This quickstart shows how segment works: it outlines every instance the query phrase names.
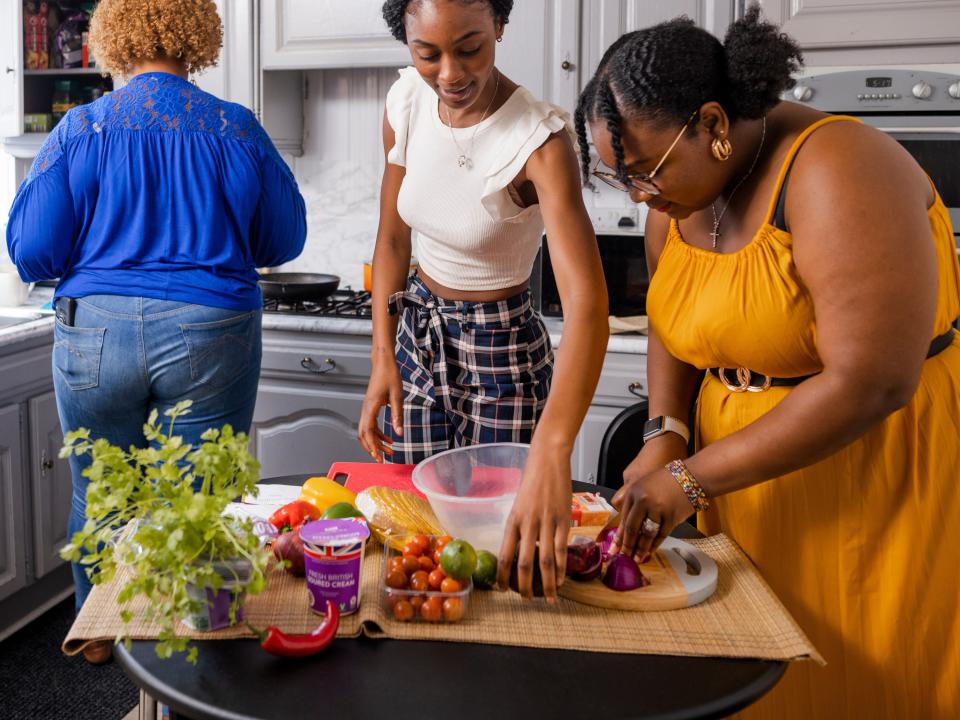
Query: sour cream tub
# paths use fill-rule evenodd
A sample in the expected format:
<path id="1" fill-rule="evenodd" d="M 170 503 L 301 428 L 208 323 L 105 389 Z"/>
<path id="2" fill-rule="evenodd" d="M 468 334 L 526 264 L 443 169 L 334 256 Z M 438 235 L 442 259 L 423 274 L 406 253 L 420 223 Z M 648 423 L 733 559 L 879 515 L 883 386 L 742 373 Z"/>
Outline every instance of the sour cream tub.
<path id="1" fill-rule="evenodd" d="M 304 524 L 300 530 L 300 536 L 304 544 L 304 555 L 306 582 L 309 593 L 311 610 L 318 614 L 324 614 L 327 600 L 334 601 L 343 616 L 357 611 L 360 605 L 361 573 L 365 542 L 371 532 L 363 518 L 337 520 L 319 520 Z"/>

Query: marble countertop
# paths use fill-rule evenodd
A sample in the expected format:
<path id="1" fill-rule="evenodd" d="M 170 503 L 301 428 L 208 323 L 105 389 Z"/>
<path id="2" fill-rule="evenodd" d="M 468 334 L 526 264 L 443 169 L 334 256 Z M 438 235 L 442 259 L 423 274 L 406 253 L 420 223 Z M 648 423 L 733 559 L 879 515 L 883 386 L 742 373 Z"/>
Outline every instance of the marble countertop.
<path id="1" fill-rule="evenodd" d="M 41 309 L 53 299 L 54 288 L 40 287 L 35 287 L 31 293 L 26 303 L 15 308 L 7 307 L 0 307 L 0 315 L 30 315 L 39 312 L 44 313 L 43 317 L 0 329 L 0 348 L 5 347 L 36 338 L 53 335 L 54 319 L 51 310 Z"/>

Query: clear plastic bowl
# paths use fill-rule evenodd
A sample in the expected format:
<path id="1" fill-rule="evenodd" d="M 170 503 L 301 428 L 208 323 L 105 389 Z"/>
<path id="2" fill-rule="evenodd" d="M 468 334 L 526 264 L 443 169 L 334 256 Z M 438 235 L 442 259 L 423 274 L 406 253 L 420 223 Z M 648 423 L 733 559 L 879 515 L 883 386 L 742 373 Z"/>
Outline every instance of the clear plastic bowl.
<path id="1" fill-rule="evenodd" d="M 530 445 L 515 443 L 492 443 L 451 449 L 432 456 L 420 462 L 413 470 L 412 480 L 416 488 L 424 494 L 444 530 L 452 536 L 465 539 L 477 550 L 487 550 L 495 554 L 499 551 L 506 522 L 518 490 Z"/>

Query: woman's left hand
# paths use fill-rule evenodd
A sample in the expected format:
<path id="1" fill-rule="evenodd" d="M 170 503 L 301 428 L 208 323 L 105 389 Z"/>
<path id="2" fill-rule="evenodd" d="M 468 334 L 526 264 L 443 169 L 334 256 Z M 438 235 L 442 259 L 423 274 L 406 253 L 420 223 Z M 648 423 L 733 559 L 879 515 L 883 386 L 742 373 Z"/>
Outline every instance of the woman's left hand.
<path id="1" fill-rule="evenodd" d="M 516 562 L 519 593 L 526 599 L 533 597 L 534 561 L 537 550 L 544 597 L 551 603 L 555 601 L 558 587 L 565 579 L 567 538 L 571 520 L 572 491 L 569 453 L 542 451 L 533 446 L 525 466 L 521 484 L 506 525 L 498 560 L 498 586 L 503 589 L 508 587 L 512 565 Z"/>
<path id="2" fill-rule="evenodd" d="M 660 545 L 673 529 L 693 513 L 693 509 L 686 495 L 668 470 L 661 468 L 632 479 L 625 474 L 626 483 L 614 496 L 612 503 L 621 513 L 620 523 L 611 551 L 624 553 L 633 557 L 637 562 L 641 562 Z"/>

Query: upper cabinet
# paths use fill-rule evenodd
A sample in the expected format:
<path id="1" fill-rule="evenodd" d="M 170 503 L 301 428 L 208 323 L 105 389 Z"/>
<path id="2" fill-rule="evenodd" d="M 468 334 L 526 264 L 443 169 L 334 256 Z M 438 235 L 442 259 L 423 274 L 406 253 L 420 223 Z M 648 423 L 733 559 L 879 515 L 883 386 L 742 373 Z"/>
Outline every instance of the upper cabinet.
<path id="1" fill-rule="evenodd" d="M 783 31 L 797 40 L 803 49 L 807 65 L 880 65 L 936 63 L 956 63 L 960 58 L 960 0 L 823 0 L 763 0 L 761 4 L 767 18 L 782 27 Z"/>
<path id="2" fill-rule="evenodd" d="M 727 28 L 734 18 L 735 0 L 587 0 L 582 6 L 581 59 L 580 86 L 584 87 L 593 76 L 606 49 L 623 34 L 650 26 L 681 15 L 687 15 L 698 25 L 722 39 Z"/>
<path id="3" fill-rule="evenodd" d="M 407 48 L 392 37 L 381 15 L 383 0 L 261 0 L 261 65 L 264 70 L 330 68 L 401 65 L 410 63 Z"/>

